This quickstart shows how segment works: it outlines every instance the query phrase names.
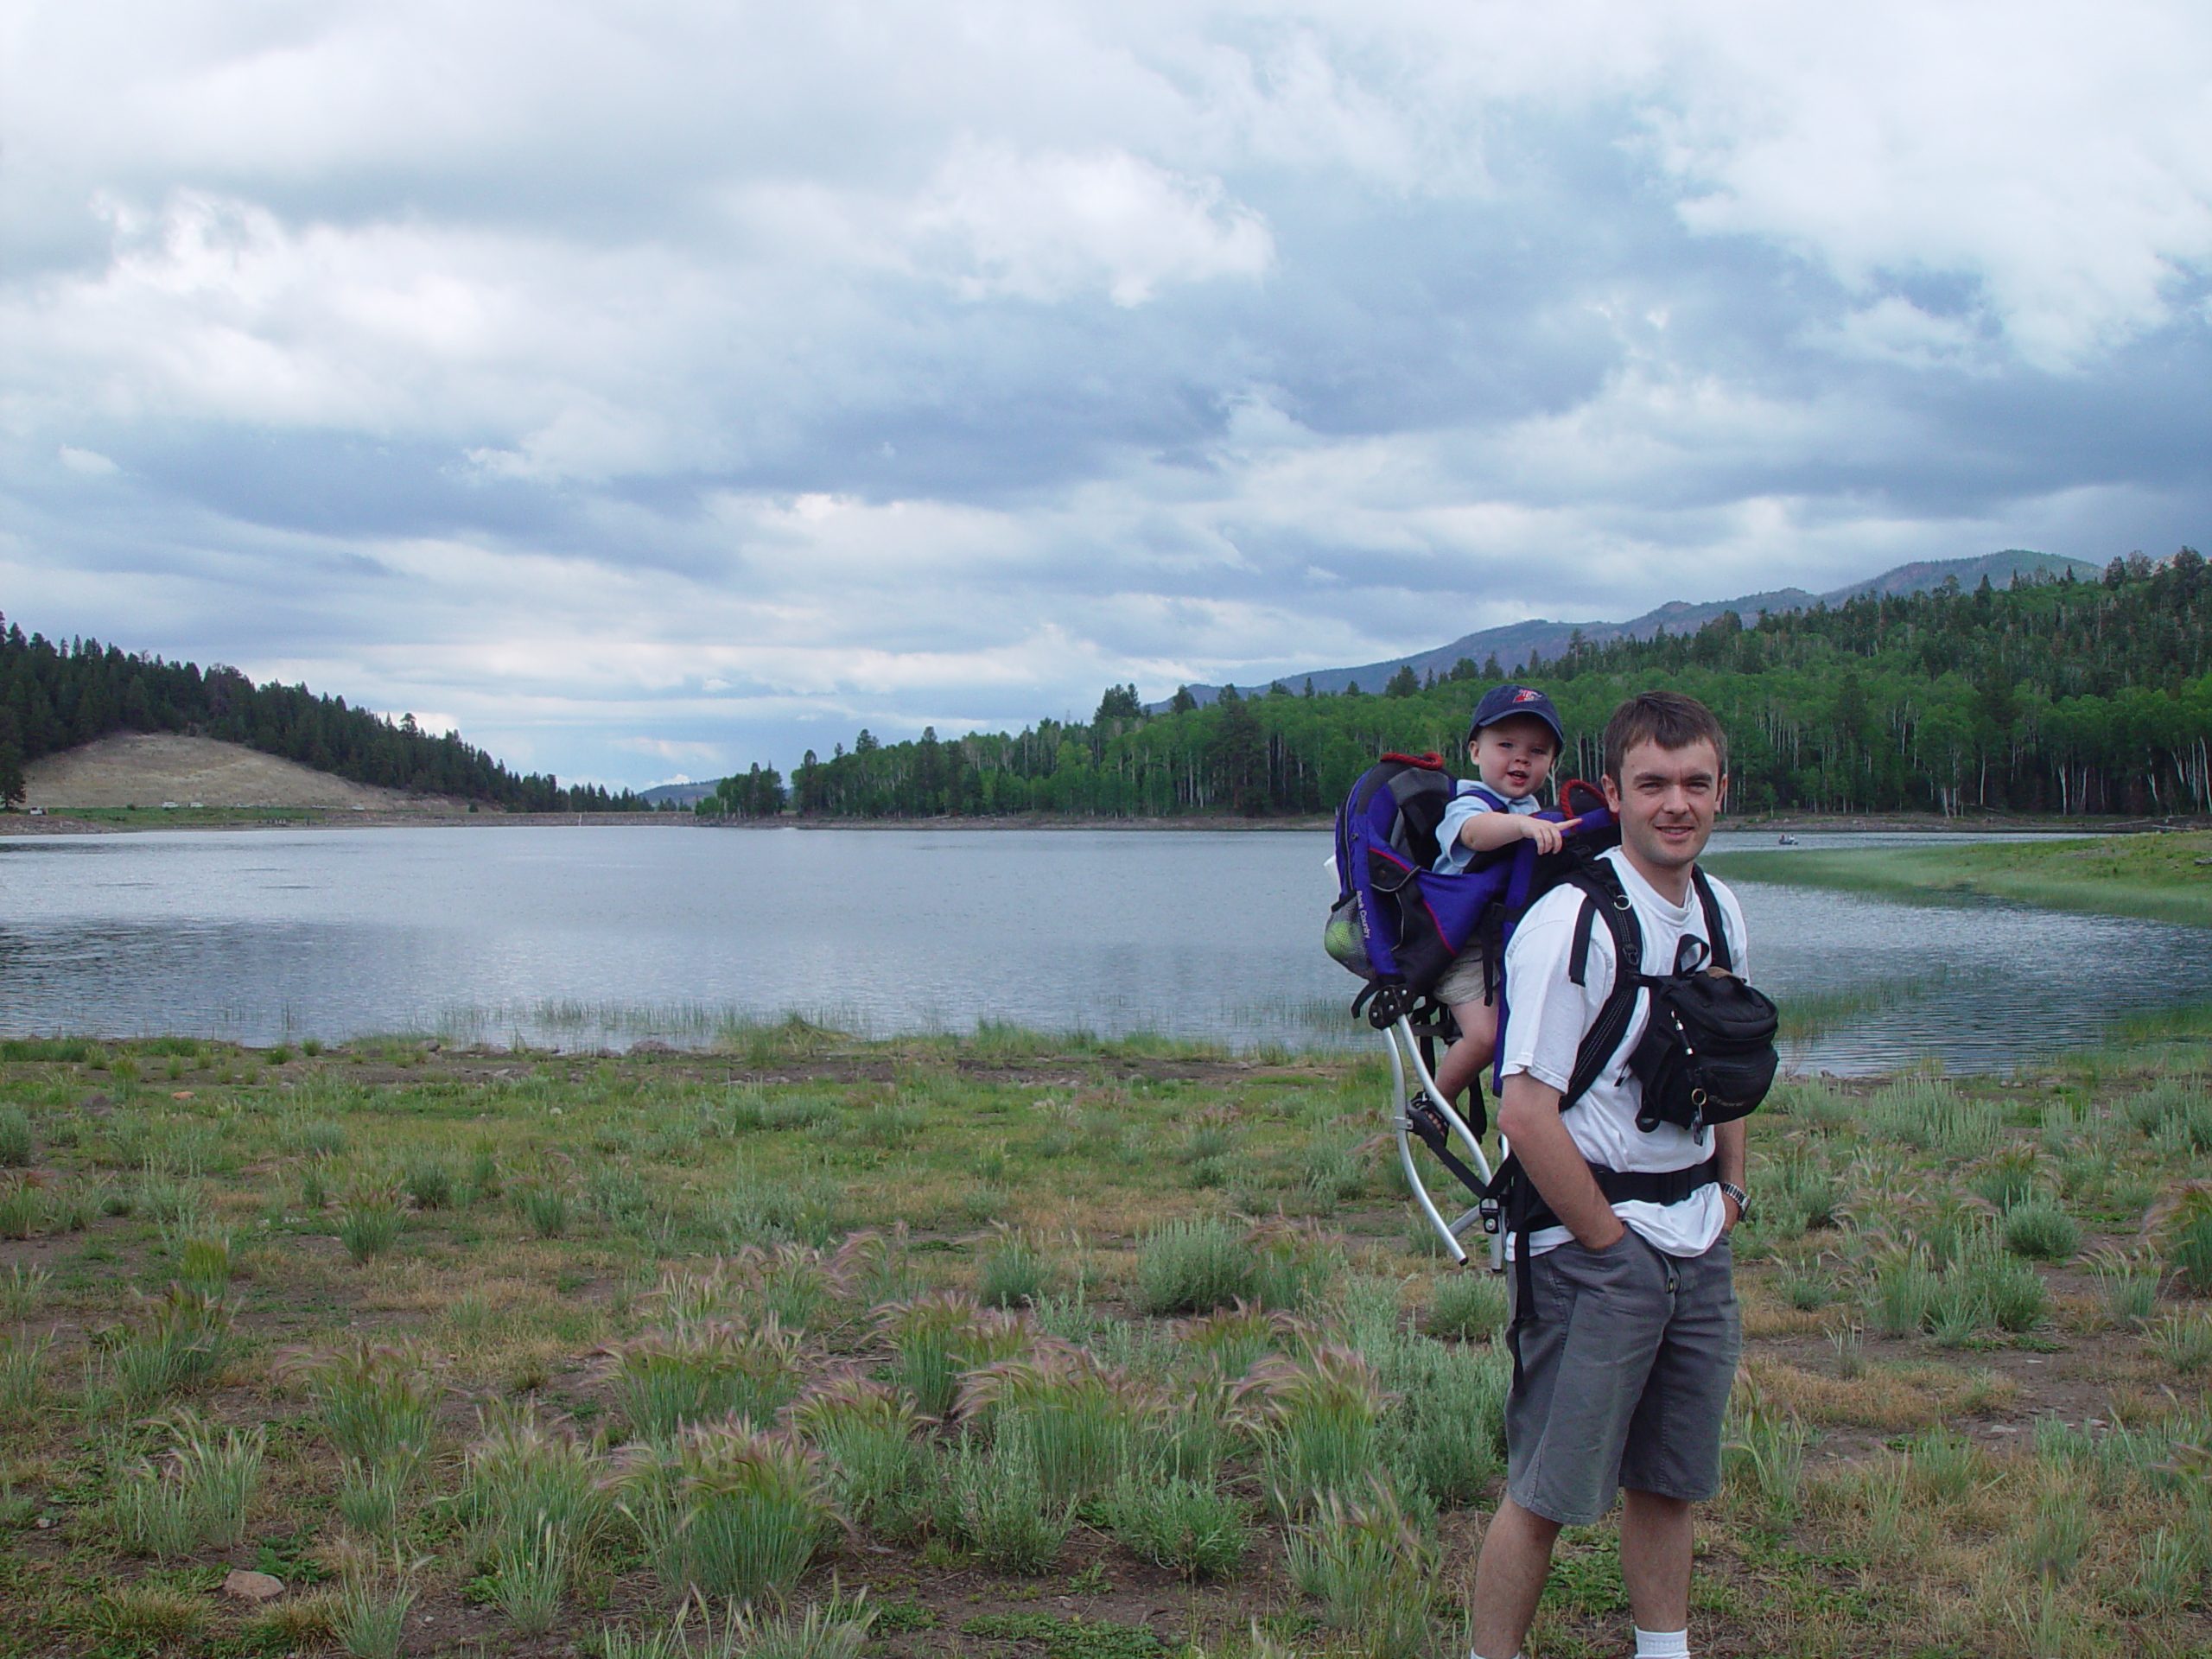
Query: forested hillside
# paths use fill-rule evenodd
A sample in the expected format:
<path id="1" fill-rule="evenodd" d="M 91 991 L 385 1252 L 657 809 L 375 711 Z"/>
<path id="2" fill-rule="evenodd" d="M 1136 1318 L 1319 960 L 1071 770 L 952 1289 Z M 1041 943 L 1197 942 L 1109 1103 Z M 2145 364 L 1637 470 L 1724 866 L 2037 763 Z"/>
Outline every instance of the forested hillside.
<path id="1" fill-rule="evenodd" d="M 188 733 L 241 744 L 363 784 L 480 801 L 521 811 L 594 811 L 645 810 L 633 794 L 587 786 L 563 789 L 551 775 L 520 776 L 450 732 L 435 737 L 417 728 L 410 715 L 396 722 L 333 697 L 273 682 L 257 686 L 234 668 L 168 663 L 83 639 L 59 644 L 8 625 L 0 634 L 0 795 L 10 805 L 22 799 L 25 763 L 121 731 Z"/>
<path id="2" fill-rule="evenodd" d="M 1744 620 L 1731 612 L 1686 635 L 1571 647 L 1559 661 L 1531 663 L 1521 677 L 1553 695 L 1573 738 L 1565 772 L 1594 779 L 1601 770 L 1597 739 L 1607 713 L 1625 694 L 1669 686 L 1707 701 L 1729 728 L 1736 810 L 2058 811 L 2135 815 L 2212 809 L 2212 639 L 2207 639 L 2212 581 L 2199 554 L 2187 548 L 2165 561 L 2116 560 L 2097 582 L 2067 579 L 1858 599 L 1840 606 Z M 1041 721 L 1022 732 L 880 745 L 867 731 L 825 760 L 810 753 L 788 785 L 771 768 L 728 779 L 701 812 L 879 817 L 1039 812 L 1112 817 L 1326 812 L 1373 758 L 1388 748 L 1462 757 L 1465 718 L 1481 684 L 1503 677 L 1501 664 L 1461 660 L 1443 680 L 1402 673 L 1387 687 L 1324 696 L 1285 685 L 1147 718 L 1132 686 L 1109 689 L 1089 724 Z"/>

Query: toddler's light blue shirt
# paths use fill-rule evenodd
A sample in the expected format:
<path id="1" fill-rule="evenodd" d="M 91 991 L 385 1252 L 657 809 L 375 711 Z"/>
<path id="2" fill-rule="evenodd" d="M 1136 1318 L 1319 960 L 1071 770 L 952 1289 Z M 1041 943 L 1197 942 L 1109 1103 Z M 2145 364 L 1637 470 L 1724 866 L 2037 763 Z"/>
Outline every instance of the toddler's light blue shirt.
<path id="1" fill-rule="evenodd" d="M 1541 803 L 1534 794 L 1516 798 L 1503 798 L 1475 780 L 1458 780 L 1454 798 L 1446 808 L 1439 828 L 1440 855 L 1432 868 L 1440 874 L 1465 874 L 1477 852 L 1459 840 L 1460 827 L 1479 812 L 1501 810 L 1524 816 L 1541 810 Z"/>

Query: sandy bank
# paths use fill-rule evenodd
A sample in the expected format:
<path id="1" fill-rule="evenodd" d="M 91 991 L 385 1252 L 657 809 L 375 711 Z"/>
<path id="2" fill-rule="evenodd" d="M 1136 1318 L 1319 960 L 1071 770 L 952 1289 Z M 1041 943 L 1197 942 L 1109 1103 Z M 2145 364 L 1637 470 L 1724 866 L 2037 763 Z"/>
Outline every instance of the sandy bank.
<path id="1" fill-rule="evenodd" d="M 241 745 L 174 734 L 123 734 L 44 758 L 26 767 L 26 805 L 66 814 L 70 808 L 158 808 L 168 803 L 184 808 L 317 808 L 334 810 L 439 816 L 467 813 L 465 804 L 358 784 Z"/>

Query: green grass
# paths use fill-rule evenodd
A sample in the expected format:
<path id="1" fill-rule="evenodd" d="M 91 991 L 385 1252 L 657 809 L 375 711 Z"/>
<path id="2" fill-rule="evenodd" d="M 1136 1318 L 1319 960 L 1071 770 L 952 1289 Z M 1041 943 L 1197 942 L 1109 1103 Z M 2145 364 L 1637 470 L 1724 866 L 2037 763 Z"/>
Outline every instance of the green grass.
<path id="1" fill-rule="evenodd" d="M 947 1517 L 985 1565 L 1000 1573 L 1033 1577 L 1049 1571 L 1064 1549 L 1073 1520 L 1073 1501 L 1052 1495 L 1040 1466 L 1035 1438 L 1026 1425 L 1016 1424 L 994 1436 L 988 1448 L 965 1440 L 950 1474 L 954 1504 Z"/>
<path id="2" fill-rule="evenodd" d="M 1444 1279 L 1438 1287 L 1433 1301 L 1421 1319 L 1422 1329 L 1432 1337 L 1469 1342 L 1487 1338 L 1505 1323 L 1508 1313 L 1507 1294 L 1502 1278 L 1495 1278 L 1478 1265 Z"/>
<path id="3" fill-rule="evenodd" d="M 1053 1280 L 1052 1260 L 1033 1243 L 1015 1233 L 1002 1233 L 984 1257 L 978 1281 L 978 1299 L 987 1306 L 1013 1309 L 1034 1305 L 1048 1293 Z"/>
<path id="4" fill-rule="evenodd" d="M 135 1554 L 173 1557 L 188 1554 L 203 1545 L 232 1548 L 244 1536 L 248 1510 L 263 1476 L 266 1443 L 262 1426 L 219 1430 L 194 1412 L 180 1409 L 163 1420 L 167 1442 L 160 1464 L 142 1462 L 128 1471 L 116 1491 L 113 1509 L 118 1533 L 126 1549 Z"/>
<path id="5" fill-rule="evenodd" d="M 2011 1209 L 2001 1228 L 2005 1245 L 2017 1255 L 2050 1262 L 2064 1262 L 2079 1250 L 2083 1233 L 2080 1225 L 2056 1203 L 2040 1199 Z"/>
<path id="6" fill-rule="evenodd" d="M 798 1340 L 771 1316 L 757 1329 L 727 1322 L 645 1332 L 613 1348 L 609 1356 L 613 1398 L 632 1433 L 645 1440 L 664 1440 L 687 1427 L 739 1415 L 765 1426 L 798 1393 L 801 1382 Z"/>
<path id="7" fill-rule="evenodd" d="M 1245 1503 L 1210 1484 L 1152 1473 L 1141 1478 L 1128 1478 L 1116 1487 L 1103 1510 L 1114 1536 L 1134 1554 L 1189 1579 L 1223 1578 L 1235 1570 L 1248 1552 L 1252 1539 Z"/>
<path id="8" fill-rule="evenodd" d="M 1380 1421 L 1389 1400 L 1377 1372 L 1363 1356 L 1349 1346 L 1329 1345 L 1300 1359 L 1270 1355 L 1255 1363 L 1238 1384 L 1235 1397 L 1240 1419 L 1249 1425 L 1262 1446 L 1262 1481 L 1271 1504 L 1285 1516 L 1306 1514 L 1338 1494 L 1363 1486 L 1373 1475 L 1380 1445 Z"/>
<path id="9" fill-rule="evenodd" d="M 349 1576 L 342 1590 L 332 1627 L 349 1659 L 398 1659 L 402 1652 L 408 1612 L 416 1599 L 417 1589 L 401 1566 L 386 1574 L 378 1567 Z"/>
<path id="10" fill-rule="evenodd" d="M 1716 872 L 1753 880 L 1928 899 L 1978 896 L 2055 909 L 2135 916 L 2201 925 L 2212 925 L 2212 831 L 1999 843 L 1951 842 L 1932 837 L 1926 846 L 1822 849 L 1815 840 L 1797 849 L 1721 854 L 1708 861 Z"/>
<path id="11" fill-rule="evenodd" d="M 301 1348 L 281 1356 L 276 1369 L 278 1378 L 297 1386 L 315 1404 L 319 1427 L 340 1456 L 372 1465 L 416 1462 L 429 1452 L 435 1432 L 434 1415 L 442 1391 L 425 1356 L 412 1344 L 354 1338 L 327 1350 Z"/>
<path id="12" fill-rule="evenodd" d="M 666 1590 L 678 1599 L 693 1594 L 715 1604 L 786 1594 L 835 1529 L 836 1516 L 818 1459 L 800 1443 L 755 1431 L 740 1419 L 720 1424 L 690 1427 L 664 1446 L 644 1452 L 633 1460 L 626 1480 L 625 1503 Z"/>
<path id="13" fill-rule="evenodd" d="M 880 1619 L 877 1608 L 849 1604 L 834 1596 L 830 1605 L 764 1616 L 741 1608 L 727 1611 L 721 1618 L 689 1604 L 672 1624 L 648 1635 L 614 1626 L 601 1631 L 588 1648 L 601 1659 L 859 1659 Z"/>
<path id="14" fill-rule="evenodd" d="M 1363 1659 L 1413 1659 L 1427 1650 L 1433 1639 L 1430 1613 L 1437 1563 L 1435 1549 L 1408 1520 L 1390 1489 L 1378 1482 L 1360 1500 L 1350 1502 L 1332 1493 L 1310 1526 L 1292 1534 L 1287 1548 L 1289 1572 L 1300 1588 L 1321 1604 L 1325 1619 Z"/>
<path id="15" fill-rule="evenodd" d="M 345 1044 L 270 1065 L 219 1044 L 48 1041 L 0 1062 L 1 1140 L 29 1138 L 38 1179 L 0 1274 L 0 1593 L 13 1614 L 0 1654 L 379 1650 L 405 1598 L 404 1651 L 429 1650 L 465 1601 L 470 1651 L 677 1656 L 842 1652 L 893 1637 L 900 1655 L 1141 1659 L 1165 1646 L 1208 1659 L 1461 1651 L 1459 1580 L 1503 1478 L 1503 1280 L 1410 1255 L 1379 1124 L 1384 1078 L 1370 1056 L 1299 1055 L 1255 1067 L 1186 1045 L 1054 1041 L 1026 1033 L 866 1044 L 812 1025 L 734 1028 L 721 1052 L 629 1057 L 428 1051 L 416 1040 Z M 2212 1019 L 2193 1016 L 1998 1077 L 1792 1080 L 1748 1127 L 1761 1236 L 1738 1236 L 1749 1376 L 1723 1495 L 1700 1511 L 1694 1643 L 1715 1649 L 1970 1654 L 2066 1637 L 2081 1652 L 2188 1652 L 2206 1645 L 2196 1449 L 2212 1443 L 2212 1349 L 2196 1274 L 2212 1261 L 2204 1136 Z M 186 1484 L 175 1433 L 150 1421 L 188 1402 L 219 1448 L 261 1428 L 264 1465 L 236 1549 L 121 1515 L 118 1496 Z M 1612 1652 L 1624 1613 L 1610 1522 L 1567 1541 L 1531 1651 Z M 212 1592 L 227 1566 L 260 1559 L 296 1589 L 259 1616 Z M 333 1236 L 353 1206 L 397 1200 L 397 1235 L 359 1261 Z M 1156 1632 L 1091 1619 L 1146 1597 Z"/>
<path id="16" fill-rule="evenodd" d="M 995 1642 L 1022 1641 L 1038 1643 L 1048 1659 L 1152 1659 L 1166 1651 L 1158 1637 L 1149 1628 L 1120 1624 L 1109 1621 L 1021 1612 L 982 1613 L 966 1619 L 960 1627 L 961 1634 Z"/>

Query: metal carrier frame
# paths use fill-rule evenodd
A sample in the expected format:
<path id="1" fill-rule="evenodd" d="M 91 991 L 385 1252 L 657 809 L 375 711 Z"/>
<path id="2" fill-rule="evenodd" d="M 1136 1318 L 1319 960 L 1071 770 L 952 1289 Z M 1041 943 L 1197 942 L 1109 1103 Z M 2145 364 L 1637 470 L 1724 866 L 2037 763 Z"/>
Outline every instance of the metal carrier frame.
<path id="1" fill-rule="evenodd" d="M 1392 1079 L 1391 1122 L 1402 1167 L 1413 1198 L 1457 1266 L 1467 1266 L 1470 1258 L 1461 1236 L 1479 1224 L 1489 1236 L 1488 1264 L 1492 1272 L 1503 1272 L 1503 1236 L 1498 1230 L 1494 1206 L 1480 1201 L 1448 1222 L 1429 1191 L 1412 1149 L 1417 1137 L 1449 1166 L 1464 1185 L 1470 1172 L 1486 1187 L 1493 1173 L 1478 1137 L 1437 1087 L 1424 1046 L 1434 1034 L 1418 1032 L 1409 1014 L 1400 1013 L 1393 1022 L 1376 1022 L 1389 1055 Z M 1464 1149 L 1464 1158 L 1451 1149 L 1454 1138 Z"/>
<path id="2" fill-rule="evenodd" d="M 1381 1035 L 1389 1051 L 1393 1084 L 1391 1121 L 1402 1166 L 1410 1193 L 1455 1263 L 1465 1267 L 1469 1258 L 1461 1236 L 1479 1222 L 1489 1238 L 1491 1270 L 1503 1272 L 1503 1240 L 1498 1201 L 1487 1194 L 1493 1180 L 1491 1166 L 1467 1120 L 1443 1096 L 1435 1082 L 1431 1058 L 1434 1039 L 1454 1030 L 1448 1011 L 1429 992 L 1414 990 L 1397 972 L 1377 976 L 1350 963 L 1369 982 L 1351 1005 Z M 1618 839 L 1601 789 L 1572 778 L 1559 785 L 1560 834 L 1604 835 L 1599 849 Z M 1415 1138 L 1477 1198 L 1474 1205 L 1448 1221 L 1430 1192 L 1412 1150 Z M 1498 901 L 1505 906 L 1505 935 L 1529 899 L 1537 854 L 1523 841 L 1515 855 L 1510 883 Z M 1404 871 L 1399 887 L 1421 873 L 1394 856 L 1390 862 Z M 1340 809 L 1338 831 L 1340 859 L 1346 833 L 1344 811 Z M 1573 801 L 1578 791 L 1595 804 L 1577 810 Z M 1510 1157 L 1510 1147 L 1500 1135 L 1501 1162 Z M 1482 1100 L 1478 1078 L 1470 1084 L 1476 1102 Z M 1339 872 L 1346 894 L 1353 891 L 1350 878 Z M 1465 1157 L 1452 1150 L 1455 1139 Z"/>

